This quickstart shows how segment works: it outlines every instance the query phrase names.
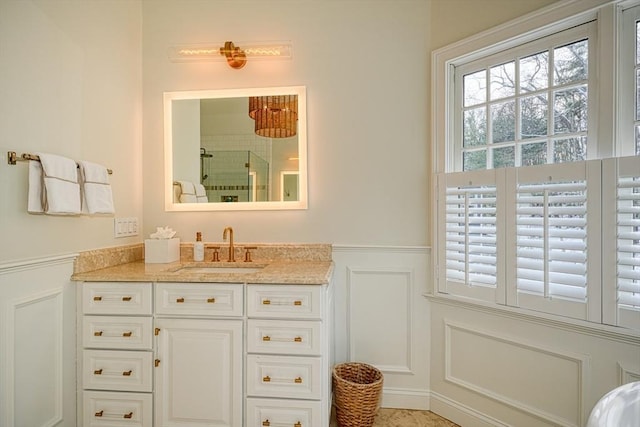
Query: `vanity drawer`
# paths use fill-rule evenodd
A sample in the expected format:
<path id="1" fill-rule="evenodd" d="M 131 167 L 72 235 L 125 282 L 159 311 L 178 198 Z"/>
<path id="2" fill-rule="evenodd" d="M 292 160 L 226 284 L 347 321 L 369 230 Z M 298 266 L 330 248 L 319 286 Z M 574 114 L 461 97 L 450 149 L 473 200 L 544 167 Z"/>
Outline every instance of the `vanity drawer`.
<path id="1" fill-rule="evenodd" d="M 243 284 L 184 283 L 157 283 L 155 296 L 156 308 L 156 314 L 162 315 L 203 316 L 243 316 Z"/>
<path id="2" fill-rule="evenodd" d="M 322 331 L 322 322 L 318 321 L 302 321 L 272 320 L 249 319 L 247 323 L 247 334 L 248 352 L 253 353 L 283 354 L 300 355 L 321 355 Z"/>
<path id="3" fill-rule="evenodd" d="M 152 352 L 137 351 L 83 350 L 83 387 L 86 389 L 152 392 Z"/>
<path id="4" fill-rule="evenodd" d="M 322 383 L 321 374 L 321 357 L 276 356 L 247 355 L 247 395 L 251 396 L 274 397 L 306 399 L 320 399 Z"/>
<path id="5" fill-rule="evenodd" d="M 322 287 L 314 285 L 249 285 L 247 298 L 248 312 L 248 317 L 279 318 L 320 319 L 323 305 L 322 300 Z"/>
<path id="6" fill-rule="evenodd" d="M 321 401 L 315 401 L 292 400 L 270 399 L 264 399 L 248 398 L 246 408 L 246 427 L 278 427 L 282 426 L 291 427 L 321 427 Z"/>
<path id="7" fill-rule="evenodd" d="M 135 393 L 98 392 L 86 391 L 83 394 L 83 427 L 112 427 L 116 426 L 137 427 L 153 427 L 153 417 L 152 394 Z"/>
<path id="8" fill-rule="evenodd" d="M 152 317 L 91 316 L 83 316 L 83 347 L 122 349 L 146 349 L 150 350 L 152 347 Z"/>
<path id="9" fill-rule="evenodd" d="M 82 284 L 82 305 L 84 314 L 112 314 L 135 315 L 152 315 L 152 290 L 151 283 L 96 282 L 90 282 Z"/>

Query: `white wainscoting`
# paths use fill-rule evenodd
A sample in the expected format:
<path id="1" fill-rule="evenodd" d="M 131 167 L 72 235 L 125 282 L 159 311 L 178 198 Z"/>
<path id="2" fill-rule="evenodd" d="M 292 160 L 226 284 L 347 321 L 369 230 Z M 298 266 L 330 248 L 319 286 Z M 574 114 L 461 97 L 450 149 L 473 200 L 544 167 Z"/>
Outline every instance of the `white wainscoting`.
<path id="1" fill-rule="evenodd" d="M 4 427 L 24 426 L 35 427 L 57 426 L 62 427 L 76 426 L 75 394 L 76 384 L 75 361 L 76 357 L 75 322 L 75 287 L 70 280 L 75 255 L 70 255 L 0 265 L 0 425 Z"/>
<path id="2" fill-rule="evenodd" d="M 457 301 L 431 297 L 430 409 L 435 412 L 463 426 L 504 426 L 533 427 L 554 426 L 583 427 L 593 407 L 605 393 L 627 382 L 636 381 L 640 378 L 640 335 L 628 331 L 580 322 L 563 322 L 558 319 L 515 310 L 504 310 Z"/>
<path id="3" fill-rule="evenodd" d="M 423 296 L 427 290 L 430 255 L 429 249 L 424 247 L 382 247 L 333 245 L 335 296 L 335 351 L 336 363 L 351 361 L 368 363 L 380 369 L 384 376 L 382 407 L 419 409 L 429 409 L 429 303 Z"/>

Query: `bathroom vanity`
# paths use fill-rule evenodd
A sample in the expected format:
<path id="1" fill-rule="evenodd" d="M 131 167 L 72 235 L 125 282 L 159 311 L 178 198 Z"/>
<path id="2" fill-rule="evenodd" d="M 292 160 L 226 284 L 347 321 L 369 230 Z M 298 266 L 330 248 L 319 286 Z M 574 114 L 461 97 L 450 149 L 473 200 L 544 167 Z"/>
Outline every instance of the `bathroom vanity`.
<path id="1" fill-rule="evenodd" d="M 275 427 L 328 427 L 331 405 L 331 368 L 333 364 L 332 332 L 333 304 L 331 280 L 333 264 L 328 256 L 299 256 L 262 260 L 258 249 L 253 263 L 198 263 L 146 264 L 140 261 L 73 275 L 78 283 L 78 348 L 78 417 L 84 427 L 95 426 L 185 427 L 192 426 Z"/>

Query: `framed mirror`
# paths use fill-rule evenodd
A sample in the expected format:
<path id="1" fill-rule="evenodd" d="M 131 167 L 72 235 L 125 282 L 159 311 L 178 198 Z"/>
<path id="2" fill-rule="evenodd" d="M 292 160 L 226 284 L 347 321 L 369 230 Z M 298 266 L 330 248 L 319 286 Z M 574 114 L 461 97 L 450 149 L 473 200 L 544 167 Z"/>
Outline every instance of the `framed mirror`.
<path id="1" fill-rule="evenodd" d="M 165 92 L 164 97 L 165 179 L 165 210 L 170 211 L 209 211 L 307 209 L 307 158 L 306 91 L 304 86 Z"/>

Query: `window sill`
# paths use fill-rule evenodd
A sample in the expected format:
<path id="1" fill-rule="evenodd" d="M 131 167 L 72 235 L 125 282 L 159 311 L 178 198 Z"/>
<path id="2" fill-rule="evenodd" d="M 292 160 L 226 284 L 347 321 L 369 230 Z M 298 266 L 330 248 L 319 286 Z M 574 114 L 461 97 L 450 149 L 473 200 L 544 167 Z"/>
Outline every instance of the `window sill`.
<path id="1" fill-rule="evenodd" d="M 633 345 L 640 345 L 640 331 L 626 328 L 600 324 L 548 314 L 530 311 L 519 308 L 500 305 L 447 294 L 436 294 L 428 293 L 422 295 L 433 303 L 441 304 L 473 310 L 484 313 L 532 323 L 543 326 L 558 328 L 568 331 Z"/>

